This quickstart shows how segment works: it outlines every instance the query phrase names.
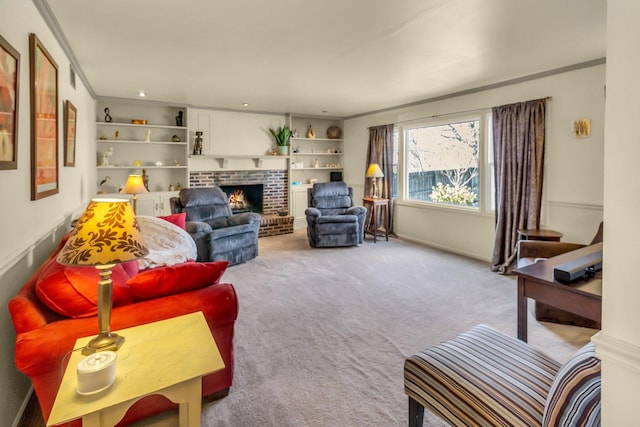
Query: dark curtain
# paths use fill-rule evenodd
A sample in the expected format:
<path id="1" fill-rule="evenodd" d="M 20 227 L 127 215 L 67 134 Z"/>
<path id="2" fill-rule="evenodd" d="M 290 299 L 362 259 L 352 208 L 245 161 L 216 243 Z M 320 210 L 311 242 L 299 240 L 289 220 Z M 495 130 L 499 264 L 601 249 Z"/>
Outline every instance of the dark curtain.
<path id="1" fill-rule="evenodd" d="M 389 124 L 369 128 L 369 144 L 367 154 L 367 162 L 365 166 L 365 171 L 371 163 L 377 163 L 380 167 L 384 175 L 384 177 L 378 179 L 377 190 L 380 198 L 389 199 L 389 234 L 393 235 L 393 204 L 392 193 L 393 171 L 393 136 L 394 124 Z M 365 178 L 364 193 L 364 197 L 369 197 L 371 193 L 371 178 Z M 367 211 L 367 221 L 370 220 L 371 213 Z M 378 223 L 381 223 L 379 218 Z"/>
<path id="2" fill-rule="evenodd" d="M 501 273 L 509 273 L 515 264 L 517 254 L 518 228 L 539 228 L 543 178 L 545 131 L 545 98 L 531 101 L 494 107 L 492 111 L 495 177 L 495 194 L 496 233 L 492 261 L 492 270 Z"/>

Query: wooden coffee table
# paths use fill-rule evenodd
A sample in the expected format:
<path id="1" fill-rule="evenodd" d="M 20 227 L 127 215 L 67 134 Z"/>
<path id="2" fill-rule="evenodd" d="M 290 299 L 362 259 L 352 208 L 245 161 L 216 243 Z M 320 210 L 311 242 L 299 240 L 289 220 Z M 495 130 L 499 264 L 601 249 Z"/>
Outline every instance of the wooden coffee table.
<path id="1" fill-rule="evenodd" d="M 528 298 L 595 321 L 601 322 L 602 302 L 602 282 L 601 278 L 582 279 L 570 284 L 565 284 L 554 280 L 553 269 L 556 265 L 564 263 L 587 256 L 602 250 L 602 243 L 598 243 L 538 262 L 534 264 L 515 270 L 518 282 L 517 305 L 517 335 L 520 340 L 527 341 L 527 302 Z"/>
<path id="2" fill-rule="evenodd" d="M 202 390 L 202 376 L 220 370 L 225 366 L 202 312 L 197 312 L 173 318 L 117 331 L 119 335 L 126 337 L 123 346 L 117 351 L 116 380 L 111 387 L 94 395 L 80 395 L 76 392 L 77 382 L 76 366 L 84 356 L 78 350 L 72 353 L 46 426 L 59 425 L 82 417 L 83 426 L 112 426 L 121 420 L 131 406 L 141 398 L 153 394 L 160 394 L 179 405 L 180 426 L 200 426 Z M 77 339 L 74 349 L 81 349 L 93 336 Z"/>

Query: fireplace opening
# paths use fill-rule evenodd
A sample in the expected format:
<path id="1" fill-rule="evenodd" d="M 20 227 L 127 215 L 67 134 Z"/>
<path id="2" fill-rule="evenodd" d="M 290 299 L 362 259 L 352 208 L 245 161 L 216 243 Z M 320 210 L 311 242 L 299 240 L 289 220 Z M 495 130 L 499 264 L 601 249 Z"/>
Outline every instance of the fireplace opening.
<path id="1" fill-rule="evenodd" d="M 262 213 L 263 211 L 263 184 L 248 184 L 244 185 L 221 185 L 220 187 L 227 196 L 229 204 L 233 213 L 251 212 Z"/>

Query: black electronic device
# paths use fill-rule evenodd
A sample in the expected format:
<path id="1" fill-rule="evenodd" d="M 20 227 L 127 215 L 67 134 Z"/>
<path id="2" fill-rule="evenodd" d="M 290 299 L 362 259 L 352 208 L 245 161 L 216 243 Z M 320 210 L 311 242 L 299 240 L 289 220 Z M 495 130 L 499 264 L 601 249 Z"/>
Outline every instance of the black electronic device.
<path id="1" fill-rule="evenodd" d="M 587 278 L 591 276 L 602 268 L 602 251 L 598 251 L 589 255 L 561 264 L 556 265 L 553 270 L 554 275 L 554 279 L 561 282 L 570 283 L 579 279 Z"/>
<path id="2" fill-rule="evenodd" d="M 338 172 L 340 171 L 336 172 L 330 172 L 330 181 L 342 181 L 343 179 L 342 172 Z"/>

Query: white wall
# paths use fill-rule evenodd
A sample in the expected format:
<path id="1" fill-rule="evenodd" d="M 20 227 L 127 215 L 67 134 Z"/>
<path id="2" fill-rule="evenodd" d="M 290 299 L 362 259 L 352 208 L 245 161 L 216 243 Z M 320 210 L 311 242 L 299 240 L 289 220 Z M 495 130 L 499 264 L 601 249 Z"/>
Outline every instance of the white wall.
<path id="1" fill-rule="evenodd" d="M 9 423 L 13 422 L 30 386 L 28 379 L 15 368 L 13 353 L 15 338 L 14 331 L 7 308 L 7 303 L 19 290 L 24 282 L 41 262 L 60 237 L 68 229 L 70 217 L 80 211 L 96 189 L 92 184 L 95 180 L 95 103 L 78 77 L 75 90 L 71 87 L 69 61 L 37 11 L 32 2 L 20 0 L 3 0 L 2 10 L 12 12 L 2 14 L 0 31 L 2 35 L 20 54 L 20 73 L 18 131 L 18 170 L 0 170 L 1 183 L 0 194 L 5 206 L 0 211 L 0 223 L 2 227 L 2 238 L 0 242 L 0 335 L 0 392 L 0 420 Z M 59 107 L 58 111 L 59 135 L 59 193 L 37 201 L 30 201 L 30 119 L 29 76 L 29 33 L 36 34 L 58 65 Z M 78 108 L 76 167 L 62 167 L 63 149 L 62 104 L 67 98 Z"/>
<path id="2" fill-rule="evenodd" d="M 607 0 L 607 86 L 605 144 L 605 179 L 604 183 L 605 227 L 603 281 L 603 311 L 602 330 L 593 340 L 596 344 L 598 356 L 602 359 L 602 383 L 603 391 L 602 426 L 619 426 L 637 424 L 638 391 L 640 387 L 640 311 L 637 306 L 640 301 L 640 288 L 638 284 L 637 259 L 635 249 L 640 233 L 637 211 L 640 207 L 640 191 L 637 174 L 637 161 L 640 156 L 639 138 L 633 127 L 640 114 L 640 84 L 638 77 L 640 70 L 640 57 L 638 51 L 640 44 L 640 29 L 637 24 L 640 17 L 640 3 L 621 0 Z"/>
<path id="3" fill-rule="evenodd" d="M 563 241 L 586 243 L 593 237 L 602 218 L 603 187 L 604 95 L 605 65 L 599 65 L 486 91 L 345 120 L 345 180 L 360 191 L 356 196 L 361 198 L 365 172 L 365 161 L 368 142 L 368 127 L 420 118 L 485 108 L 550 96 L 547 112 L 547 131 L 542 219 L 543 226 L 561 231 L 564 235 Z M 494 216 L 461 212 L 437 207 L 425 208 L 399 202 L 395 208 L 395 231 L 402 237 L 483 260 L 491 260 L 494 234 Z M 592 135 L 588 138 L 575 140 L 570 133 L 572 121 L 581 118 L 591 118 Z"/>

